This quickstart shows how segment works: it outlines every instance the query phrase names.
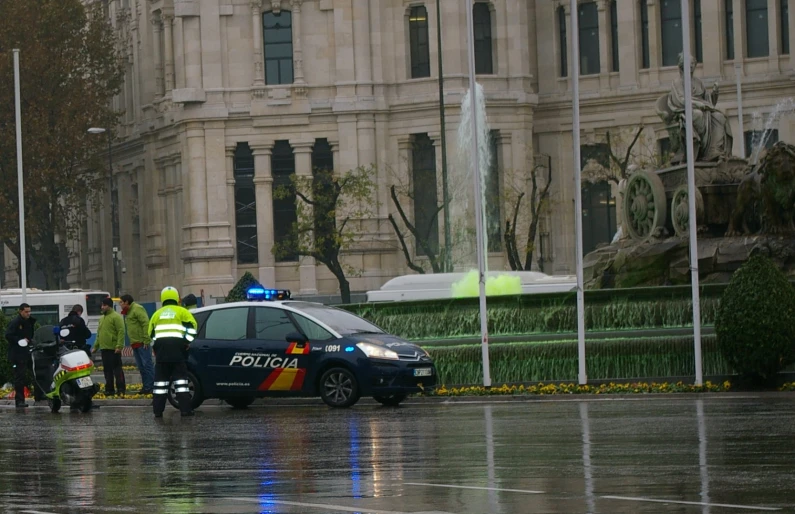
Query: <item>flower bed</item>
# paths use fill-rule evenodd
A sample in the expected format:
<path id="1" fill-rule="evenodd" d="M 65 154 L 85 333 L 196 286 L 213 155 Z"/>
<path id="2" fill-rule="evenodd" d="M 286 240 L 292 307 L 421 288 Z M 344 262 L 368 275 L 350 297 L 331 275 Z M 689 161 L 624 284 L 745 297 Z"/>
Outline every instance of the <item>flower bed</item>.
<path id="1" fill-rule="evenodd" d="M 652 382 L 630 383 L 612 383 L 597 385 L 580 385 L 572 383 L 525 385 L 503 385 L 499 387 L 486 388 L 482 386 L 469 386 L 448 388 L 443 385 L 428 396 L 484 396 L 517 395 L 563 395 L 582 394 L 605 395 L 628 394 L 679 393 L 725 392 L 731 390 L 731 384 L 728 380 L 720 384 L 715 384 L 709 381 L 701 386 L 680 382 L 674 383 L 665 382 L 661 383 Z"/>

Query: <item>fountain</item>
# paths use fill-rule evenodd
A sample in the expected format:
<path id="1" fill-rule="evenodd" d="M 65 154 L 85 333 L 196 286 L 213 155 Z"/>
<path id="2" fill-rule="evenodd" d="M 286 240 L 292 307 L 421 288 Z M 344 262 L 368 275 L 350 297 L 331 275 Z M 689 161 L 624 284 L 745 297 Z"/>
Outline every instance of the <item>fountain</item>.
<path id="1" fill-rule="evenodd" d="M 449 171 L 450 216 L 452 224 L 454 271 L 450 273 L 402 275 L 387 282 L 377 291 L 367 291 L 368 302 L 437 299 L 459 297 L 477 297 L 479 292 L 477 265 L 477 252 L 474 226 L 475 210 L 473 179 L 474 167 L 471 161 L 470 153 L 472 142 L 472 115 L 476 116 L 478 128 L 478 144 L 482 205 L 487 205 L 486 189 L 492 161 L 489 127 L 486 112 L 486 102 L 482 86 L 476 82 L 475 114 L 471 108 L 471 97 L 468 90 L 461 103 L 461 117 L 457 138 L 457 151 L 453 167 Z M 481 214 L 484 228 L 483 241 L 483 250 L 486 257 L 486 296 L 516 294 L 545 293 L 571 291 L 577 286 L 574 277 L 552 277 L 540 272 L 514 271 L 488 271 L 488 224 L 500 223 L 499 219 L 488 221 L 484 207 Z"/>
<path id="2" fill-rule="evenodd" d="M 795 101 L 787 98 L 778 102 L 763 124 L 761 113 L 752 115 L 759 135 L 750 146 L 748 159 L 731 155 L 733 136 L 726 115 L 717 108 L 718 89 L 715 85 L 710 92 L 698 78 L 693 77 L 691 94 L 694 108 L 693 126 L 695 159 L 698 265 L 701 283 L 727 282 L 733 273 L 754 252 L 760 250 L 772 257 L 786 273 L 795 274 L 795 201 L 795 146 L 779 142 L 766 150 L 773 125 L 785 114 L 795 112 Z M 689 189 L 686 183 L 686 164 L 681 150 L 684 146 L 684 90 L 681 77 L 668 92 L 656 101 L 656 110 L 668 130 L 672 146 L 678 149 L 670 167 L 658 170 L 640 169 L 628 178 L 622 193 L 622 224 L 627 236 L 584 256 L 585 285 L 589 288 L 632 287 L 690 283 L 689 233 L 691 229 L 688 205 Z"/>

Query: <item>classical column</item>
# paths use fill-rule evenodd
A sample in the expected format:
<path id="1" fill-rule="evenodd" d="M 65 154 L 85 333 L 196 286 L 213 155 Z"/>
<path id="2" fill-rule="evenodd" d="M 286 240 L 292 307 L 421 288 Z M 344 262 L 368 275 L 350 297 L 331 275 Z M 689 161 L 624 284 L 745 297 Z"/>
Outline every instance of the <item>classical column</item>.
<path id="1" fill-rule="evenodd" d="M 296 142 L 291 142 L 294 151 L 295 159 L 295 166 L 296 174 L 300 177 L 311 178 L 313 174 L 312 171 L 312 148 L 315 141 L 300 141 Z M 304 295 L 312 295 L 317 294 L 316 269 L 315 259 L 307 256 L 300 257 L 299 275 L 300 285 L 299 294 Z M 308 210 L 311 216 L 311 205 Z"/>
<path id="2" fill-rule="evenodd" d="M 159 11 L 154 13 L 151 23 L 153 27 L 153 50 L 155 74 L 155 79 L 156 85 L 155 90 L 154 101 L 158 100 L 164 93 L 163 80 L 164 67 L 163 66 L 163 56 L 161 52 L 161 45 L 162 41 L 161 34 L 161 30 L 163 21 Z"/>
<path id="3" fill-rule="evenodd" d="M 703 77 L 721 77 L 723 74 L 723 65 L 725 54 L 720 53 L 725 41 L 725 35 L 721 30 L 722 24 L 722 16 L 725 18 L 723 11 L 724 2 L 706 2 L 702 1 L 702 27 Z"/>
<path id="4" fill-rule="evenodd" d="M 273 220 L 273 181 L 271 165 L 271 161 L 273 142 L 262 145 L 251 145 L 255 160 L 255 175 L 254 179 L 256 203 L 257 237 L 259 276 L 259 281 L 267 287 L 276 287 L 275 260 L 273 250 L 275 239 Z"/>
<path id="5" fill-rule="evenodd" d="M 164 29 L 164 55 L 165 67 L 165 92 L 168 93 L 172 91 L 175 87 L 174 53 L 173 42 L 173 27 L 174 17 L 173 13 L 168 12 L 164 12 L 162 17 Z"/>
<path id="6" fill-rule="evenodd" d="M 740 70 L 741 76 L 745 75 L 743 66 L 745 53 L 745 32 L 744 28 L 745 14 L 745 2 L 742 0 L 732 0 L 733 12 L 734 42 L 734 62 L 741 64 Z"/>
<path id="7" fill-rule="evenodd" d="M 659 85 L 659 70 L 661 62 L 661 53 L 660 49 L 661 43 L 661 37 L 660 14 L 659 3 L 655 0 L 648 0 L 647 4 L 648 22 L 649 72 L 650 85 Z"/>
<path id="8" fill-rule="evenodd" d="M 610 85 L 609 74 L 612 68 L 611 58 L 612 54 L 611 47 L 611 42 L 609 37 L 611 24 L 611 21 L 608 15 L 608 0 L 597 0 L 598 29 L 599 35 L 599 47 L 600 69 L 599 73 L 600 85 L 600 89 L 609 89 Z"/>
<path id="9" fill-rule="evenodd" d="M 795 35 L 794 28 L 795 30 L 795 5 L 788 5 L 788 18 L 787 23 L 790 43 L 789 60 L 789 70 L 795 70 L 795 51 L 793 48 L 793 38 Z"/>
<path id="10" fill-rule="evenodd" d="M 352 17 L 354 53 L 355 79 L 357 83 L 356 88 L 356 92 L 357 96 L 370 96 L 373 94 L 372 73 L 371 25 L 370 20 L 370 0 L 352 0 Z"/>
<path id="11" fill-rule="evenodd" d="M 617 10 L 618 22 L 618 30 L 619 60 L 620 64 L 619 71 L 619 78 L 620 86 L 624 87 L 637 85 L 638 67 L 638 61 L 640 42 L 639 37 L 640 33 L 639 29 L 640 25 L 640 7 L 639 2 L 632 0 L 625 0 Z M 627 1 L 631 3 L 631 8 L 627 8 Z"/>
<path id="12" fill-rule="evenodd" d="M 188 157 L 186 164 L 188 174 L 183 172 L 182 177 L 190 177 L 187 185 L 183 179 L 183 191 L 187 188 L 187 195 L 190 206 L 185 210 L 189 217 L 185 222 L 189 228 L 187 246 L 204 246 L 208 238 L 208 230 L 207 226 L 208 220 L 205 141 L 205 132 L 203 123 L 188 123 L 186 130 Z"/>
<path id="13" fill-rule="evenodd" d="M 234 172 L 234 154 L 236 149 L 236 145 L 229 145 L 225 147 L 226 167 L 226 189 L 227 215 L 230 225 L 230 234 L 234 250 L 235 259 L 232 262 L 232 275 L 237 278 L 237 244 L 236 221 L 235 183 Z"/>
<path id="14" fill-rule="evenodd" d="M 780 31 L 780 19 L 781 13 L 778 7 L 781 0 L 767 0 L 768 10 L 768 34 L 769 40 L 768 73 L 780 73 L 779 53 Z"/>
<path id="15" fill-rule="evenodd" d="M 252 16 L 253 40 L 254 78 L 253 87 L 263 87 L 265 84 L 264 80 L 263 57 L 263 33 L 261 0 L 252 0 L 250 4 Z"/>
<path id="16" fill-rule="evenodd" d="M 299 84 L 305 84 L 303 68 L 303 64 L 301 40 L 301 12 L 302 0 L 291 0 L 292 14 L 293 53 L 294 65 L 294 83 Z"/>

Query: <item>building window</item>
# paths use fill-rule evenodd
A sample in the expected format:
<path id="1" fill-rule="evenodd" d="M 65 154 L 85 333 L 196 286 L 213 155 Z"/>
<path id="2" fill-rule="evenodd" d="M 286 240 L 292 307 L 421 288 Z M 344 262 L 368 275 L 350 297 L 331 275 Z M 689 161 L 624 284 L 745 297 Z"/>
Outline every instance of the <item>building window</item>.
<path id="1" fill-rule="evenodd" d="M 486 179 L 486 189 L 485 193 L 486 203 L 485 207 L 486 213 L 486 218 L 487 248 L 489 252 L 498 252 L 502 250 L 501 216 L 501 212 L 500 177 L 501 179 L 498 140 L 499 132 L 492 130 L 489 135 L 489 141 L 491 157 L 491 161 Z"/>
<path id="2" fill-rule="evenodd" d="M 489 5 L 485 3 L 475 3 L 473 7 L 474 37 L 475 69 L 476 74 L 493 74 L 493 57 L 492 48 L 491 15 Z"/>
<path id="3" fill-rule="evenodd" d="M 435 149 L 430 138 L 427 134 L 416 134 L 413 139 L 412 156 L 412 171 L 414 214 L 414 223 L 420 238 L 425 241 L 434 253 L 439 252 L 439 234 L 437 185 Z M 416 255 L 426 255 L 418 241 L 416 245 Z"/>
<path id="4" fill-rule="evenodd" d="M 725 0 L 725 13 L 726 55 L 726 60 L 732 60 L 735 58 L 734 47 L 734 33 L 733 10 L 733 0 Z"/>
<path id="5" fill-rule="evenodd" d="M 275 242 L 279 243 L 287 241 L 293 236 L 293 227 L 297 221 L 296 198 L 294 194 L 289 197 L 282 199 L 273 198 L 273 213 L 274 235 Z M 271 159 L 273 182 L 273 189 L 275 190 L 282 186 L 289 186 L 291 182 L 291 177 L 295 172 L 295 159 L 293 151 L 288 141 L 284 140 L 275 141 Z M 298 254 L 282 255 L 277 261 L 282 262 L 298 261 Z"/>
<path id="6" fill-rule="evenodd" d="M 234 187 L 237 260 L 238 264 L 253 264 L 258 262 L 258 247 L 255 185 L 253 181 L 255 172 L 253 152 L 247 143 L 238 143 L 233 156 L 234 164 L 233 168 L 235 183 Z"/>
<path id="7" fill-rule="evenodd" d="M 778 129 L 772 129 L 767 133 L 767 137 L 763 140 L 765 136 L 765 131 L 761 130 L 752 130 L 744 132 L 745 148 L 746 158 L 750 158 L 753 154 L 754 149 L 759 146 L 761 146 L 765 149 L 769 149 L 776 143 L 779 141 Z"/>
<path id="8" fill-rule="evenodd" d="M 695 55 L 696 61 L 700 63 L 703 62 L 702 28 L 701 0 L 694 0 L 693 3 L 694 36 Z"/>
<path id="9" fill-rule="evenodd" d="M 746 0 L 746 27 L 747 49 L 747 57 L 751 58 L 760 57 L 765 57 L 769 55 L 768 18 L 767 0 Z"/>
<path id="10" fill-rule="evenodd" d="M 291 12 L 283 10 L 278 13 L 267 12 L 263 14 L 264 53 L 266 84 L 272 85 L 277 84 L 293 84 L 293 54 Z"/>
<path id="11" fill-rule="evenodd" d="M 318 238 L 327 238 L 336 229 L 330 222 L 334 219 L 328 215 L 332 211 L 336 211 L 337 203 L 332 194 L 328 194 L 332 185 L 334 164 L 333 163 L 333 153 L 330 145 L 325 138 L 315 140 L 312 150 L 313 189 L 314 201 L 314 224 L 316 243 Z"/>
<path id="12" fill-rule="evenodd" d="M 612 57 L 611 68 L 613 72 L 619 72 L 619 50 L 618 31 L 617 0 L 610 1 L 611 31 L 611 49 Z"/>
<path id="13" fill-rule="evenodd" d="M 650 66 L 649 33 L 649 28 L 648 9 L 647 0 L 640 0 L 641 33 L 641 65 L 642 69 L 648 69 Z"/>
<path id="14" fill-rule="evenodd" d="M 789 44 L 789 31 L 788 8 L 788 0 L 780 0 L 780 20 L 781 42 L 781 54 L 786 55 L 790 53 Z"/>
<path id="15" fill-rule="evenodd" d="M 568 70 L 567 57 L 567 42 L 566 17 L 564 7 L 558 7 L 558 14 L 559 36 L 560 58 L 560 77 L 567 77 Z"/>
<path id="16" fill-rule="evenodd" d="M 658 140 L 658 165 L 662 166 L 670 162 L 672 155 L 670 137 L 666 137 Z"/>
<path id="17" fill-rule="evenodd" d="M 595 2 L 589 2 L 578 5 L 579 27 L 580 71 L 581 75 L 598 74 L 600 70 L 599 45 L 599 32 L 597 6 Z"/>
<path id="18" fill-rule="evenodd" d="M 430 77 L 429 37 L 427 9 L 423 6 L 416 6 L 411 8 L 409 16 L 410 49 L 411 67 L 411 78 L 417 78 Z"/>
<path id="19" fill-rule="evenodd" d="M 616 201 L 612 194 L 610 182 L 603 181 L 598 183 L 587 183 L 582 185 L 583 252 L 587 253 L 593 251 L 601 244 L 611 242 L 616 232 Z M 585 166 L 588 161 L 593 159 L 605 168 L 610 166 L 608 145 L 602 144 L 585 145 L 581 146 L 581 166 Z"/>

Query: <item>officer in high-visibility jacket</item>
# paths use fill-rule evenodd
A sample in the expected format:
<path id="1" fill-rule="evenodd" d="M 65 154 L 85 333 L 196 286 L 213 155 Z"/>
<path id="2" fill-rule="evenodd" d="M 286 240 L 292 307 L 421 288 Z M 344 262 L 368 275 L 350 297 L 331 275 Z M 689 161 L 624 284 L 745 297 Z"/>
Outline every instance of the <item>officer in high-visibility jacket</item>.
<path id="1" fill-rule="evenodd" d="M 180 297 L 176 288 L 168 286 L 161 291 L 162 308 L 155 312 L 150 320 L 149 327 L 156 359 L 153 395 L 153 409 L 155 417 L 162 417 L 166 405 L 168 389 L 172 381 L 174 385 L 176 396 L 182 416 L 190 416 L 194 414 L 192 410 L 186 362 L 187 350 L 197 333 L 197 322 L 190 312 L 179 305 Z"/>

